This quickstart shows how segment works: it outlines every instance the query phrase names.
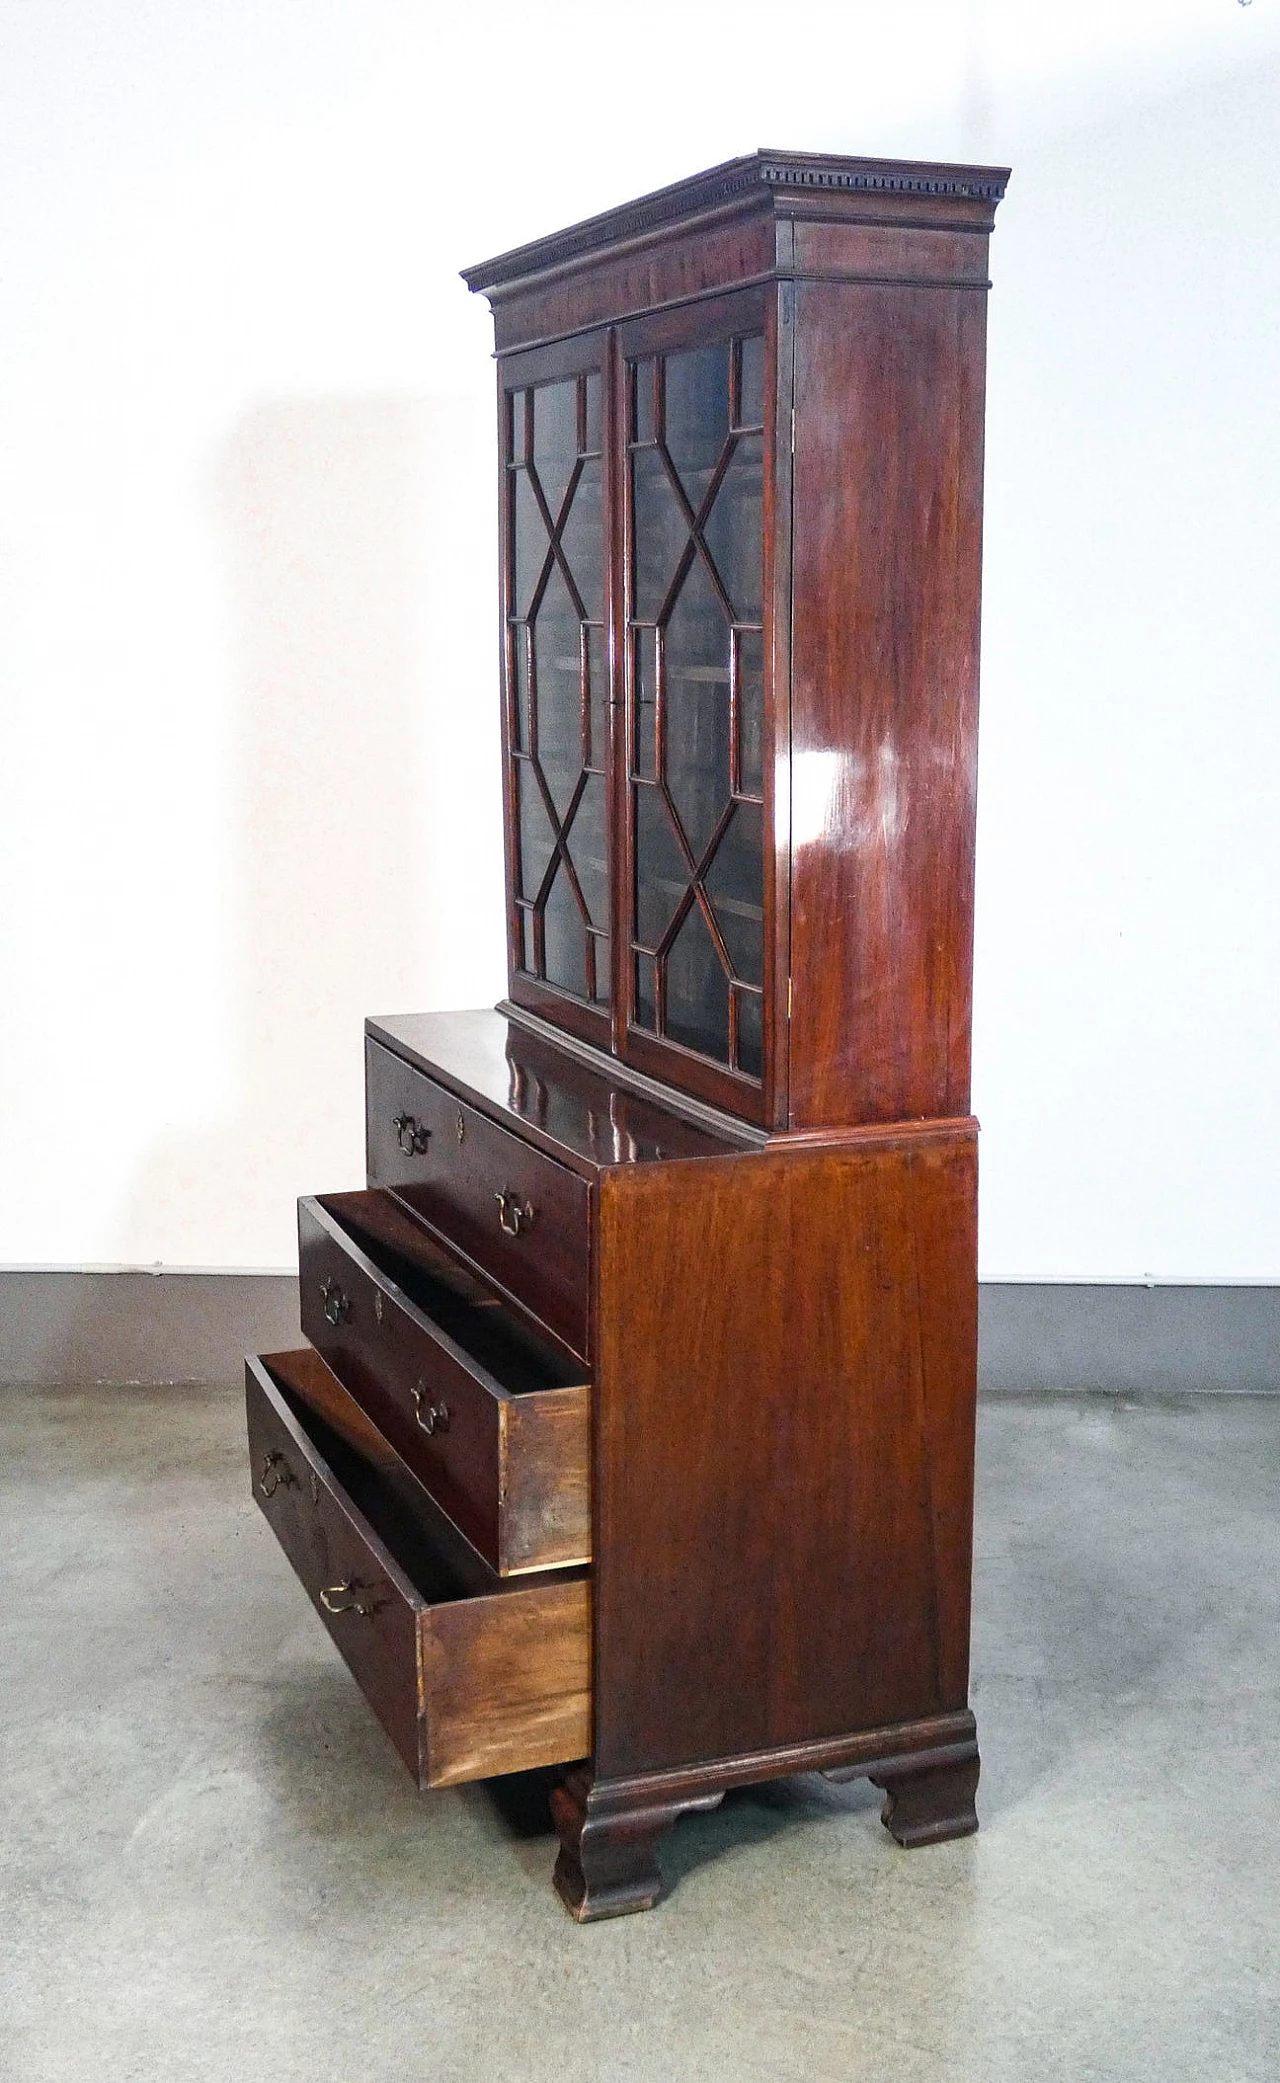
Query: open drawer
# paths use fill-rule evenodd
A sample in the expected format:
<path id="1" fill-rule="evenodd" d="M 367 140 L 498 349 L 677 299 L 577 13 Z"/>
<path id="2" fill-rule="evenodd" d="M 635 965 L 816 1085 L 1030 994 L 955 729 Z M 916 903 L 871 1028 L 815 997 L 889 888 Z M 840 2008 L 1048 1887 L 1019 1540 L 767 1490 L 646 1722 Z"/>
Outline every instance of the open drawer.
<path id="1" fill-rule="evenodd" d="M 303 1199 L 298 1206 L 302 1330 L 448 1515 L 500 1575 L 582 1564 L 590 1559 L 589 1438 L 590 1392 L 581 1367 L 574 1369 L 483 1291 L 473 1277 L 455 1265 L 386 1194 L 367 1192 Z"/>
<path id="2" fill-rule="evenodd" d="M 342 1656 L 421 1788 L 576 1760 L 590 1751 L 590 1582 L 584 1574 L 503 1582 L 473 1555 L 373 1425 L 313 1352 L 302 1351 L 246 1361 L 246 1404 L 254 1495 Z"/>

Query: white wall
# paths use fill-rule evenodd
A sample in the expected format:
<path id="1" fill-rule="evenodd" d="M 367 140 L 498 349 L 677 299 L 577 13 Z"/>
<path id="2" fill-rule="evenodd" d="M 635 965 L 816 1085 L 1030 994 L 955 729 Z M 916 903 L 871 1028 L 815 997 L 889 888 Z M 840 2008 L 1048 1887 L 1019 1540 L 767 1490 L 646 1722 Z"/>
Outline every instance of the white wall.
<path id="1" fill-rule="evenodd" d="M 975 1103 L 983 1119 L 985 1277 L 1280 1278 L 1280 1105 L 1275 1092 L 1280 632 L 1277 628 L 1280 17 L 1277 0 L 1082 0 L 1069 11 L 862 0 L 774 7 L 654 0 L 641 11 L 559 1 L 459 11 L 420 0 L 11 0 L 0 19 L 0 659 L 4 796 L 0 981 L 0 1263 L 287 1264 L 296 1194 L 361 1176 L 360 1025 L 364 1012 L 492 1001 L 502 986 L 488 319 L 456 280 L 459 266 L 757 144 L 1014 162 L 993 245 Z"/>

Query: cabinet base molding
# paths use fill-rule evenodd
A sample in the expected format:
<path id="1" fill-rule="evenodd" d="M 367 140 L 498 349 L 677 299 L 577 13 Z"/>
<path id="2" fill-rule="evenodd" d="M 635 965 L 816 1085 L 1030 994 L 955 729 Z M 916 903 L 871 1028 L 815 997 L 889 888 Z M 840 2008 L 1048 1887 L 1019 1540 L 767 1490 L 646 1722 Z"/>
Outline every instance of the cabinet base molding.
<path id="1" fill-rule="evenodd" d="M 974 1834 L 978 1827 L 975 1800 L 980 1768 L 974 1717 L 968 1710 L 953 1715 L 711 1763 L 701 1767 L 615 1779 L 593 1777 L 590 1764 L 573 1769 L 551 1795 L 552 1815 L 561 1843 L 554 1873 L 555 1887 L 575 1920 L 583 1923 L 651 1909 L 664 1892 L 658 1847 L 682 1814 L 716 1809 L 728 1789 L 815 1770 L 835 1784 L 866 1776 L 886 1793 L 881 1820 L 901 1847 L 910 1848 Z"/>

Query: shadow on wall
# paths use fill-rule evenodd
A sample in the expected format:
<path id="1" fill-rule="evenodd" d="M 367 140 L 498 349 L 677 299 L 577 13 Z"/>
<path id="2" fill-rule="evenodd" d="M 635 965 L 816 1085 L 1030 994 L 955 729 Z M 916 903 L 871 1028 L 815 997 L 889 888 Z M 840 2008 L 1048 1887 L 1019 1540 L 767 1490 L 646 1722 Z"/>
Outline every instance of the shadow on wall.
<path id="1" fill-rule="evenodd" d="M 227 809 L 234 888 L 227 894 L 231 944 L 225 969 L 213 958 L 234 1081 L 232 1109 L 207 1132 L 162 1141 L 135 1182 L 133 1209 L 176 1235 L 192 1233 L 192 1196 L 214 1193 L 259 1236 L 279 1205 L 277 1266 L 292 1261 L 292 1202 L 297 1193 L 362 1183 L 362 1017 L 417 1001 L 428 954 L 421 856 L 420 743 L 430 724 L 422 683 L 421 642 L 424 497 L 430 500 L 432 433 L 449 442 L 448 407 L 379 398 L 289 400 L 260 404 L 237 425 L 218 461 L 211 488 L 221 526 L 236 645 Z M 38 1356 L 39 1380 L 231 1379 L 244 1344 L 298 1343 L 296 1281 L 282 1276 L 240 1283 L 224 1322 L 184 1274 L 150 1283 L 167 1291 L 146 1317 L 106 1279 L 84 1311 L 45 1324 L 58 1353 Z M 183 1036 L 160 1027 L 139 1043 L 159 1051 L 183 1047 Z M 174 1284 L 192 1289 L 188 1308 Z"/>

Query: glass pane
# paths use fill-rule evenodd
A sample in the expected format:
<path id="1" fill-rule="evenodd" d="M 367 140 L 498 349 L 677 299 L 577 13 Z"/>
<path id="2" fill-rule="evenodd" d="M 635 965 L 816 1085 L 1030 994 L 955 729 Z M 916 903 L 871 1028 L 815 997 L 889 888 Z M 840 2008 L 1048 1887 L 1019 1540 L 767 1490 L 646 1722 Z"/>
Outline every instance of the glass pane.
<path id="1" fill-rule="evenodd" d="M 657 642 L 656 629 L 640 629 L 634 632 L 635 660 L 636 741 L 633 754 L 635 775 L 645 778 L 657 778 L 656 752 Z"/>
<path id="2" fill-rule="evenodd" d="M 582 766 L 582 690 L 581 625 L 557 563 L 553 567 L 537 611 L 533 630 L 536 682 L 537 757 L 559 815 L 564 817 Z"/>
<path id="3" fill-rule="evenodd" d="M 516 783 L 520 845 L 520 894 L 530 899 L 535 899 L 554 851 L 554 839 L 535 773 L 530 763 L 522 760 L 516 763 Z"/>
<path id="4" fill-rule="evenodd" d="M 611 990 L 608 931 L 611 913 L 607 782 L 612 710 L 605 595 L 607 530 L 603 496 L 603 377 L 598 369 L 510 394 L 507 437 L 512 567 L 511 657 L 516 806 L 517 895 L 527 908 L 518 915 L 513 943 L 516 963 L 575 997 L 607 1006 Z"/>
<path id="5" fill-rule="evenodd" d="M 589 627 L 586 631 L 590 734 L 588 765 L 602 769 L 606 766 L 609 752 L 607 640 L 604 628 Z"/>
<path id="6" fill-rule="evenodd" d="M 578 455 L 577 379 L 540 387 L 532 393 L 534 421 L 533 462 L 553 519 L 557 518 Z"/>
<path id="7" fill-rule="evenodd" d="M 547 981 L 581 998 L 586 998 L 586 937 L 584 923 L 562 862 L 558 867 L 544 909 L 545 973 Z"/>
<path id="8" fill-rule="evenodd" d="M 754 984 L 762 983 L 763 917 L 763 811 L 759 805 L 738 805 L 727 828 L 703 881 L 737 977 Z"/>
<path id="9" fill-rule="evenodd" d="M 633 372 L 632 439 L 641 442 L 653 441 L 656 437 L 656 425 L 654 405 L 655 362 L 650 359 L 635 364 Z"/>
<path id="10" fill-rule="evenodd" d="M 652 957 L 639 952 L 635 958 L 635 1024 L 653 1031 L 656 1024 L 656 962 Z"/>
<path id="11" fill-rule="evenodd" d="M 699 905 L 694 905 L 684 920 L 666 962 L 666 1032 L 672 1039 L 726 1063 L 729 1059 L 729 985 Z"/>
<path id="12" fill-rule="evenodd" d="M 738 702 L 740 745 L 740 787 L 744 794 L 763 795 L 763 633 L 758 630 L 742 630 L 737 634 Z"/>
<path id="13" fill-rule="evenodd" d="M 526 471 L 521 469 L 510 474 L 513 487 L 514 568 L 513 581 L 515 611 L 521 615 L 527 614 L 546 560 L 549 538 Z"/>
<path id="14" fill-rule="evenodd" d="M 746 426 L 763 426 L 764 346 L 763 336 L 754 336 L 741 340 L 741 383 L 740 424 Z"/>
<path id="15" fill-rule="evenodd" d="M 665 764 L 668 787 L 695 856 L 702 854 L 730 797 L 729 717 L 730 628 L 700 556 L 691 565 L 668 621 L 664 641 L 666 743 Z"/>
<path id="16" fill-rule="evenodd" d="M 600 460 L 594 459 L 585 463 L 573 494 L 568 516 L 561 533 L 561 545 L 589 621 L 602 621 L 604 612 L 603 601 L 604 526 Z"/>
<path id="17" fill-rule="evenodd" d="M 667 450 L 696 510 L 729 433 L 729 385 L 730 351 L 727 343 L 666 356 L 664 368 L 665 402 L 664 432 Z"/>
<path id="18" fill-rule="evenodd" d="M 755 621 L 762 617 L 763 485 L 761 436 L 749 435 L 739 438 L 704 528 L 705 539 L 724 588 L 734 604 L 736 620 Z"/>
<path id="19" fill-rule="evenodd" d="M 689 538 L 689 527 L 658 450 L 639 450 L 632 456 L 634 558 L 634 595 L 631 614 L 639 621 L 656 620 Z"/>
<path id="20" fill-rule="evenodd" d="M 596 1003 L 606 1006 L 611 1003 L 611 949 L 609 935 L 589 935 L 589 945 L 594 944 L 595 956 L 595 980 L 594 999 Z"/>
<path id="21" fill-rule="evenodd" d="M 763 1073 L 762 1015 L 763 996 L 740 991 L 736 993 L 738 1008 L 738 1069 L 759 1079 Z"/>
<path id="22" fill-rule="evenodd" d="M 687 888 L 689 872 L 659 790 L 651 786 L 637 786 L 634 791 L 636 810 L 635 859 L 636 885 L 636 940 L 647 947 L 656 949 L 666 931 L 678 903 Z"/>
<path id="23" fill-rule="evenodd" d="M 530 734 L 529 639 L 527 625 L 517 623 L 512 630 L 512 684 L 515 714 L 515 748 L 527 752 L 530 748 Z"/>
<path id="24" fill-rule="evenodd" d="M 566 844 L 593 925 L 605 929 L 609 923 L 607 824 L 605 780 L 601 774 L 587 776 Z"/>

